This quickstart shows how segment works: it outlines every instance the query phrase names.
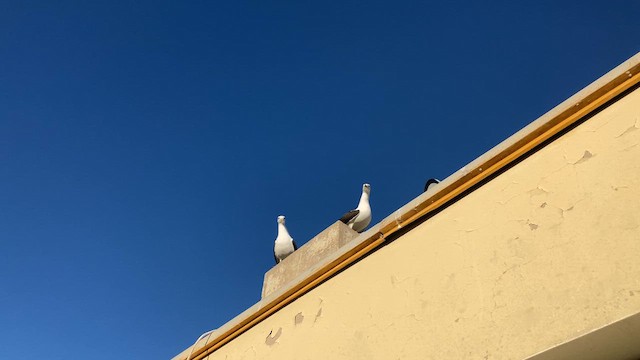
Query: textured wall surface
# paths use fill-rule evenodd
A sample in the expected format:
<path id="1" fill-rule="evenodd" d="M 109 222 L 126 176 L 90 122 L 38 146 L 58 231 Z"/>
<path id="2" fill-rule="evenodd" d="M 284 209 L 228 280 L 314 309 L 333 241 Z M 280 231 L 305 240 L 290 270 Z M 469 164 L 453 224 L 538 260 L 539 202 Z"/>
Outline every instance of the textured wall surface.
<path id="1" fill-rule="evenodd" d="M 520 359 L 640 311 L 640 91 L 636 90 L 523 161 L 404 235 L 272 315 L 208 357 L 217 359 Z"/>

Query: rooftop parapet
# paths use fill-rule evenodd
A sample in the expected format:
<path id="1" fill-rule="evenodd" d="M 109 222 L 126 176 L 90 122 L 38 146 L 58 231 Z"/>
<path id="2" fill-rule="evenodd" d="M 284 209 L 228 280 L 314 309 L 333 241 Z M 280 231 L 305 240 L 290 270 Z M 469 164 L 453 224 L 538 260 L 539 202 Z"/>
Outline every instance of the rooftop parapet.
<path id="1" fill-rule="evenodd" d="M 317 235 L 274 267 L 265 273 L 262 291 L 262 298 L 266 297 L 300 275 L 312 267 L 333 252 L 337 250 L 352 240 L 356 238 L 359 234 L 340 221 L 337 221 Z"/>

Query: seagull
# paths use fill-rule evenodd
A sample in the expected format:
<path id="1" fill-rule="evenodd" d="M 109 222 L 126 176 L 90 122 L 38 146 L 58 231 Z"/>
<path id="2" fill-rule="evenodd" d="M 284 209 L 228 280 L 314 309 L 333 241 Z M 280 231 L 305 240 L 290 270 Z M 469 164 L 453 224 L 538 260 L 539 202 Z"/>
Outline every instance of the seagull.
<path id="1" fill-rule="evenodd" d="M 440 181 L 440 180 L 433 178 L 432 178 L 428 180 L 427 181 L 425 184 L 423 193 L 429 190 L 432 187 L 441 182 Z"/>
<path id="2" fill-rule="evenodd" d="M 365 183 L 362 187 L 362 194 L 359 202 L 357 208 L 348 212 L 341 217 L 340 221 L 346 224 L 351 228 L 359 233 L 363 231 L 370 224 L 371 220 L 371 208 L 369 202 L 370 193 L 371 189 L 370 184 Z"/>
<path id="3" fill-rule="evenodd" d="M 277 264 L 283 260 L 297 249 L 297 246 L 294 240 L 289 233 L 285 225 L 285 216 L 280 215 L 277 219 L 278 227 L 278 233 L 274 243 L 274 257 Z"/>

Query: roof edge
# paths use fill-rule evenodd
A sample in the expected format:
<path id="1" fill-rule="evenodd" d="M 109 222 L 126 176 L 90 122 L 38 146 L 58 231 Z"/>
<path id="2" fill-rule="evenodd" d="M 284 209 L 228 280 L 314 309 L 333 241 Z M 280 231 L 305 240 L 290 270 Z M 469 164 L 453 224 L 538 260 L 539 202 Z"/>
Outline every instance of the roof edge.
<path id="1" fill-rule="evenodd" d="M 552 137 L 605 105 L 619 95 L 640 82 L 640 52 L 633 56 L 511 136 L 442 181 L 434 190 L 422 194 L 409 202 L 359 236 L 306 271 L 279 290 L 264 298 L 225 324 L 217 330 L 215 338 L 202 345 L 194 344 L 176 356 L 173 360 L 201 360 L 272 314 L 312 289 L 333 275 L 371 252 L 397 231 L 405 228 L 432 212 L 449 203 L 485 179 L 512 164 Z M 190 358 L 187 359 L 190 349 L 195 346 Z"/>

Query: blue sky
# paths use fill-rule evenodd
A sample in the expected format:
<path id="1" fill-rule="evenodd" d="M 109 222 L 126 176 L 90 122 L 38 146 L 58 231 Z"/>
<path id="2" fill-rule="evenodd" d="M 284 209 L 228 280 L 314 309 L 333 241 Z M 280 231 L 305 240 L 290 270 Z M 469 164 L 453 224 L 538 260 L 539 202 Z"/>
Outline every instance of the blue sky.
<path id="1" fill-rule="evenodd" d="M 285 214 L 290 232 L 301 245 L 356 205 L 362 182 L 371 182 L 374 224 L 419 194 L 427 177 L 446 177 L 640 50 L 638 44 L 640 3 L 636 1 L 604 2 L 508 2 L 492 5 L 476 2 L 328 2 L 96 1 L 2 1 L 0 5 L 0 333 L 0 358 L 28 357 L 54 359 L 76 358 L 80 352 L 92 359 L 168 359 L 189 345 L 201 332 L 220 326 L 259 300 L 263 275 L 273 264 L 272 250 L 277 215 Z"/>

